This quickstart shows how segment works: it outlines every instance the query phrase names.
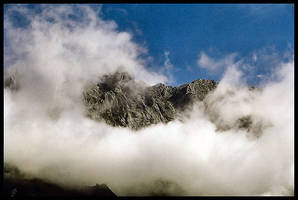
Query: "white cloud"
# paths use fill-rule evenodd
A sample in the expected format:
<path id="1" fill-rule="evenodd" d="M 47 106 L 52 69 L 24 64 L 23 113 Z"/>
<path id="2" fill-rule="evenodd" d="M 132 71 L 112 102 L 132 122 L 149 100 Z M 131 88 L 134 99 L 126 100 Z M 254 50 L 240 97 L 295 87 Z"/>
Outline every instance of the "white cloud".
<path id="1" fill-rule="evenodd" d="M 246 81 L 244 75 L 243 77 L 243 72 L 238 69 L 238 65 L 234 64 L 230 66 L 226 69 L 226 70 L 223 76 L 223 77 L 220 82 L 221 84 L 221 86 L 226 85 L 229 87 L 233 86 L 240 87 L 244 85 L 246 85 Z"/>
<path id="2" fill-rule="evenodd" d="M 51 76 L 53 70 L 57 73 L 67 75 L 68 77 L 77 78 L 84 80 L 117 70 L 122 67 L 134 76 L 150 84 L 167 81 L 166 77 L 161 74 L 150 72 L 146 69 L 144 61 L 139 58 L 140 54 L 145 53 L 144 49 L 131 41 L 132 36 L 126 32 L 121 32 L 117 31 L 117 25 L 112 21 L 104 21 L 96 16 L 99 14 L 88 6 L 75 6 L 80 12 L 76 11 L 72 6 L 61 5 L 59 6 L 51 5 L 53 6 L 46 5 L 39 15 L 34 14 L 29 10 L 24 7 L 19 8 L 11 7 L 32 22 L 26 29 L 15 29 L 9 17 L 12 11 L 8 9 L 5 18 L 5 29 L 7 37 L 7 42 L 12 54 L 4 54 L 7 60 L 13 56 L 19 58 L 14 60 L 15 65 L 21 71 L 21 64 L 36 71 L 37 70 L 45 76 Z M 74 20 L 68 17 L 70 15 L 77 17 L 80 20 Z M 53 19 L 54 23 L 48 21 L 49 18 Z M 19 55 L 27 55 L 23 58 Z M 79 73 L 74 71 L 80 71 Z"/>
<path id="3" fill-rule="evenodd" d="M 228 55 L 223 58 L 218 59 L 214 59 L 210 57 L 203 51 L 202 50 L 197 61 L 197 63 L 199 67 L 207 70 L 210 72 L 215 72 L 222 69 L 234 64 L 235 60 L 235 58 L 237 55 L 238 54 L 234 53 Z"/>
<path id="4" fill-rule="evenodd" d="M 252 58 L 255 63 L 257 61 L 257 57 L 256 53 L 253 53 Z"/>
<path id="5" fill-rule="evenodd" d="M 176 69 L 171 62 L 169 56 L 170 52 L 169 51 L 165 51 L 164 53 L 165 59 L 164 63 L 160 70 L 161 73 L 166 75 L 168 80 L 167 81 L 166 83 L 169 84 L 173 84 L 175 82 L 174 79 L 173 73 Z"/>
<path id="6" fill-rule="evenodd" d="M 96 183 L 106 183 L 118 195 L 148 195 L 150 190 L 154 190 L 154 180 L 159 179 L 172 181 L 182 187 L 186 195 L 288 195 L 294 187 L 293 174 L 294 151 L 293 136 L 294 119 L 293 110 L 294 103 L 293 94 L 293 63 L 282 64 L 280 70 L 276 72 L 282 78 L 280 82 L 269 83 L 261 92 L 249 92 L 244 88 L 234 86 L 235 81 L 223 81 L 235 76 L 241 82 L 241 73 L 234 68 L 228 69 L 223 80 L 215 91 L 203 102 L 208 105 L 209 113 L 204 110 L 203 104 L 199 104 L 190 111 L 190 117 L 180 121 L 172 121 L 166 125 L 160 124 L 151 126 L 134 133 L 128 129 L 111 127 L 103 123 L 94 122 L 85 117 L 75 108 L 62 110 L 58 121 L 53 121 L 44 114 L 51 102 L 45 101 L 38 101 L 35 94 L 32 102 L 24 101 L 24 97 L 19 93 L 14 94 L 5 88 L 4 104 L 5 110 L 5 160 L 17 165 L 22 170 L 35 176 L 49 179 L 56 182 L 69 185 L 76 184 L 92 185 Z M 263 134 L 258 139 L 250 137 L 250 133 L 232 128 L 223 132 L 216 131 L 216 125 L 232 125 L 240 116 L 252 115 L 255 124 L 268 122 L 274 125 L 263 130 Z M 42 104 L 39 109 L 33 109 L 37 103 Z M 212 120 L 213 115 L 217 116 L 216 121 Z M 63 106 L 62 100 L 58 106 Z M 65 101 L 71 97 L 64 97 Z"/>
<path id="7" fill-rule="evenodd" d="M 169 56 L 170 52 L 166 51 L 164 53 L 165 57 L 164 68 L 166 70 L 173 70 L 174 67 L 173 66 L 169 58 Z"/>

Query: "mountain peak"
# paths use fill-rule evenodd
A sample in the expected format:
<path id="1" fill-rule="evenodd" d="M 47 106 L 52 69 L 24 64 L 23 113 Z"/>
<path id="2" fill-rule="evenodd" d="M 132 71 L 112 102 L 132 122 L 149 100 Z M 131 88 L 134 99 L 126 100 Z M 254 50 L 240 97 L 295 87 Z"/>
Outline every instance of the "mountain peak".
<path id="1" fill-rule="evenodd" d="M 101 121 L 103 120 L 110 125 L 115 126 L 128 127 L 134 129 L 139 129 L 154 124 L 161 123 L 166 123 L 174 119 L 180 111 L 182 111 L 193 104 L 194 101 L 202 101 L 206 95 L 216 87 L 217 83 L 213 80 L 207 80 L 199 79 L 187 84 L 176 87 L 169 86 L 159 83 L 153 86 L 144 86 L 137 82 L 126 72 L 115 72 L 117 73 L 105 75 L 96 86 L 92 86 L 84 92 L 84 101 L 87 108 L 87 115 L 95 120 Z"/>

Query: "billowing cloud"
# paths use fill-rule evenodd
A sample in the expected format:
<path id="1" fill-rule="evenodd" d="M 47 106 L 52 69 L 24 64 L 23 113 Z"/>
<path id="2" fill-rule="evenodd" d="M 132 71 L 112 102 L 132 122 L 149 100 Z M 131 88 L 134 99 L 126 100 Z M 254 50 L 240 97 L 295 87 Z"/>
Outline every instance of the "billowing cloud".
<path id="1" fill-rule="evenodd" d="M 167 81 L 166 77 L 161 74 L 150 72 L 145 68 L 145 61 L 139 58 L 141 54 L 147 51 L 131 41 L 132 36 L 126 32 L 121 32 L 117 31 L 117 25 L 112 21 L 103 21 L 101 18 L 97 17 L 101 7 L 96 10 L 86 6 L 47 5 L 42 7 L 41 13 L 34 13 L 34 10 L 27 9 L 26 7 L 20 7 L 8 6 L 5 17 L 6 47 L 5 61 L 11 61 L 6 63 L 6 67 L 12 67 L 17 66 L 18 70 L 22 70 L 20 66 L 30 63 L 29 68 L 37 70 L 45 76 L 50 76 L 53 72 L 61 74 L 59 76 L 66 76 L 74 78 L 74 74 L 80 73 L 81 81 L 96 76 L 123 68 L 134 76 L 150 84 Z M 15 28 L 13 17 L 16 12 L 31 23 L 25 28 Z M 57 85 L 63 79 L 56 81 Z"/>

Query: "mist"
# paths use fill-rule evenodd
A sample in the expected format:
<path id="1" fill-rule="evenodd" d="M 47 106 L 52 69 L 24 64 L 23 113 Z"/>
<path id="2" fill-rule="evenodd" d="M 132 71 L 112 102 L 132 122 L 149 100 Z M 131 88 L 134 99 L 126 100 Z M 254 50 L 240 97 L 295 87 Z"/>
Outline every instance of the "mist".
<path id="1" fill-rule="evenodd" d="M 4 161 L 13 164 L 28 175 L 45 179 L 69 187 L 74 187 L 104 183 L 117 195 L 149 195 L 162 190 L 171 195 L 293 195 L 294 191 L 294 60 L 287 63 L 280 62 L 270 78 L 261 84 L 257 90 L 249 90 L 245 81 L 245 76 L 238 66 L 242 63 L 229 64 L 216 89 L 207 96 L 202 102 L 198 102 L 188 110 L 182 120 L 175 120 L 165 124 L 157 124 L 135 131 L 128 128 L 112 127 L 103 122 L 96 122 L 86 116 L 82 93 L 88 85 L 97 81 L 103 75 L 121 70 L 130 73 L 136 80 L 148 85 L 159 83 L 168 83 L 168 78 L 163 74 L 148 70 L 146 60 L 141 58 L 141 54 L 146 54 L 146 49 L 132 41 L 132 36 L 126 32 L 118 32 L 116 23 L 112 21 L 105 21 L 99 17 L 100 5 L 95 9 L 88 6 L 47 5 L 41 7 L 41 13 L 36 13 L 23 6 L 11 6 L 4 15 L 4 28 L 6 32 L 6 42 L 4 51 L 5 77 L 14 75 L 18 86 L 16 90 L 4 87 Z M 16 27 L 13 20 L 9 15 L 13 12 L 20 12 L 30 24 L 23 27 Z M 248 116 L 251 120 L 251 129 L 242 129 L 237 126 L 237 119 Z"/>

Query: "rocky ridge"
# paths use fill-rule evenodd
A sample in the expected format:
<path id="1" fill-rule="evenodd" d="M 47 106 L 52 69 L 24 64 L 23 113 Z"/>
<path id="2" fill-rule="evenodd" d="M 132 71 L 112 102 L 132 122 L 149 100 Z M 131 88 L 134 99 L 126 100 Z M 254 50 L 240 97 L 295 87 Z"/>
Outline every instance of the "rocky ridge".
<path id="1" fill-rule="evenodd" d="M 135 81 L 127 72 L 117 72 L 113 74 L 106 75 L 96 84 L 90 86 L 85 90 L 83 95 L 85 104 L 87 108 L 87 115 L 91 118 L 98 121 L 104 120 L 108 124 L 114 126 L 128 127 L 137 130 L 144 127 L 162 122 L 162 123 L 166 123 L 174 119 L 180 112 L 184 111 L 187 107 L 191 106 L 194 101 L 202 101 L 207 94 L 216 88 L 217 84 L 214 80 L 205 80 L 199 79 L 187 84 L 176 87 L 168 86 L 160 83 L 153 86 L 147 86 L 142 83 Z"/>
<path id="2" fill-rule="evenodd" d="M 236 95 L 231 91 L 217 97 L 212 95 L 206 98 L 208 93 L 215 90 L 218 84 L 213 80 L 198 79 L 190 83 L 175 87 L 165 85 L 161 83 L 151 86 L 149 86 L 142 82 L 136 80 L 126 72 L 119 72 L 103 75 L 97 82 L 89 84 L 84 90 L 82 95 L 86 110 L 86 115 L 92 119 L 98 121 L 103 121 L 112 126 L 126 127 L 134 130 L 138 130 L 153 124 L 163 123 L 167 123 L 175 119 L 185 116 L 185 110 L 191 107 L 193 103 L 203 101 L 204 112 L 211 122 L 215 124 L 217 131 L 223 132 L 233 128 L 245 130 L 259 136 L 266 128 L 271 126 L 270 123 L 250 115 L 239 116 L 237 120 L 227 123 L 223 120 L 224 116 L 222 116 L 214 105 L 222 101 L 229 100 L 230 96 Z M 6 75 L 4 82 L 4 87 L 16 92 L 22 87 L 15 75 Z M 261 90 L 253 86 L 249 86 L 247 92 L 252 93 L 260 92 Z"/>

